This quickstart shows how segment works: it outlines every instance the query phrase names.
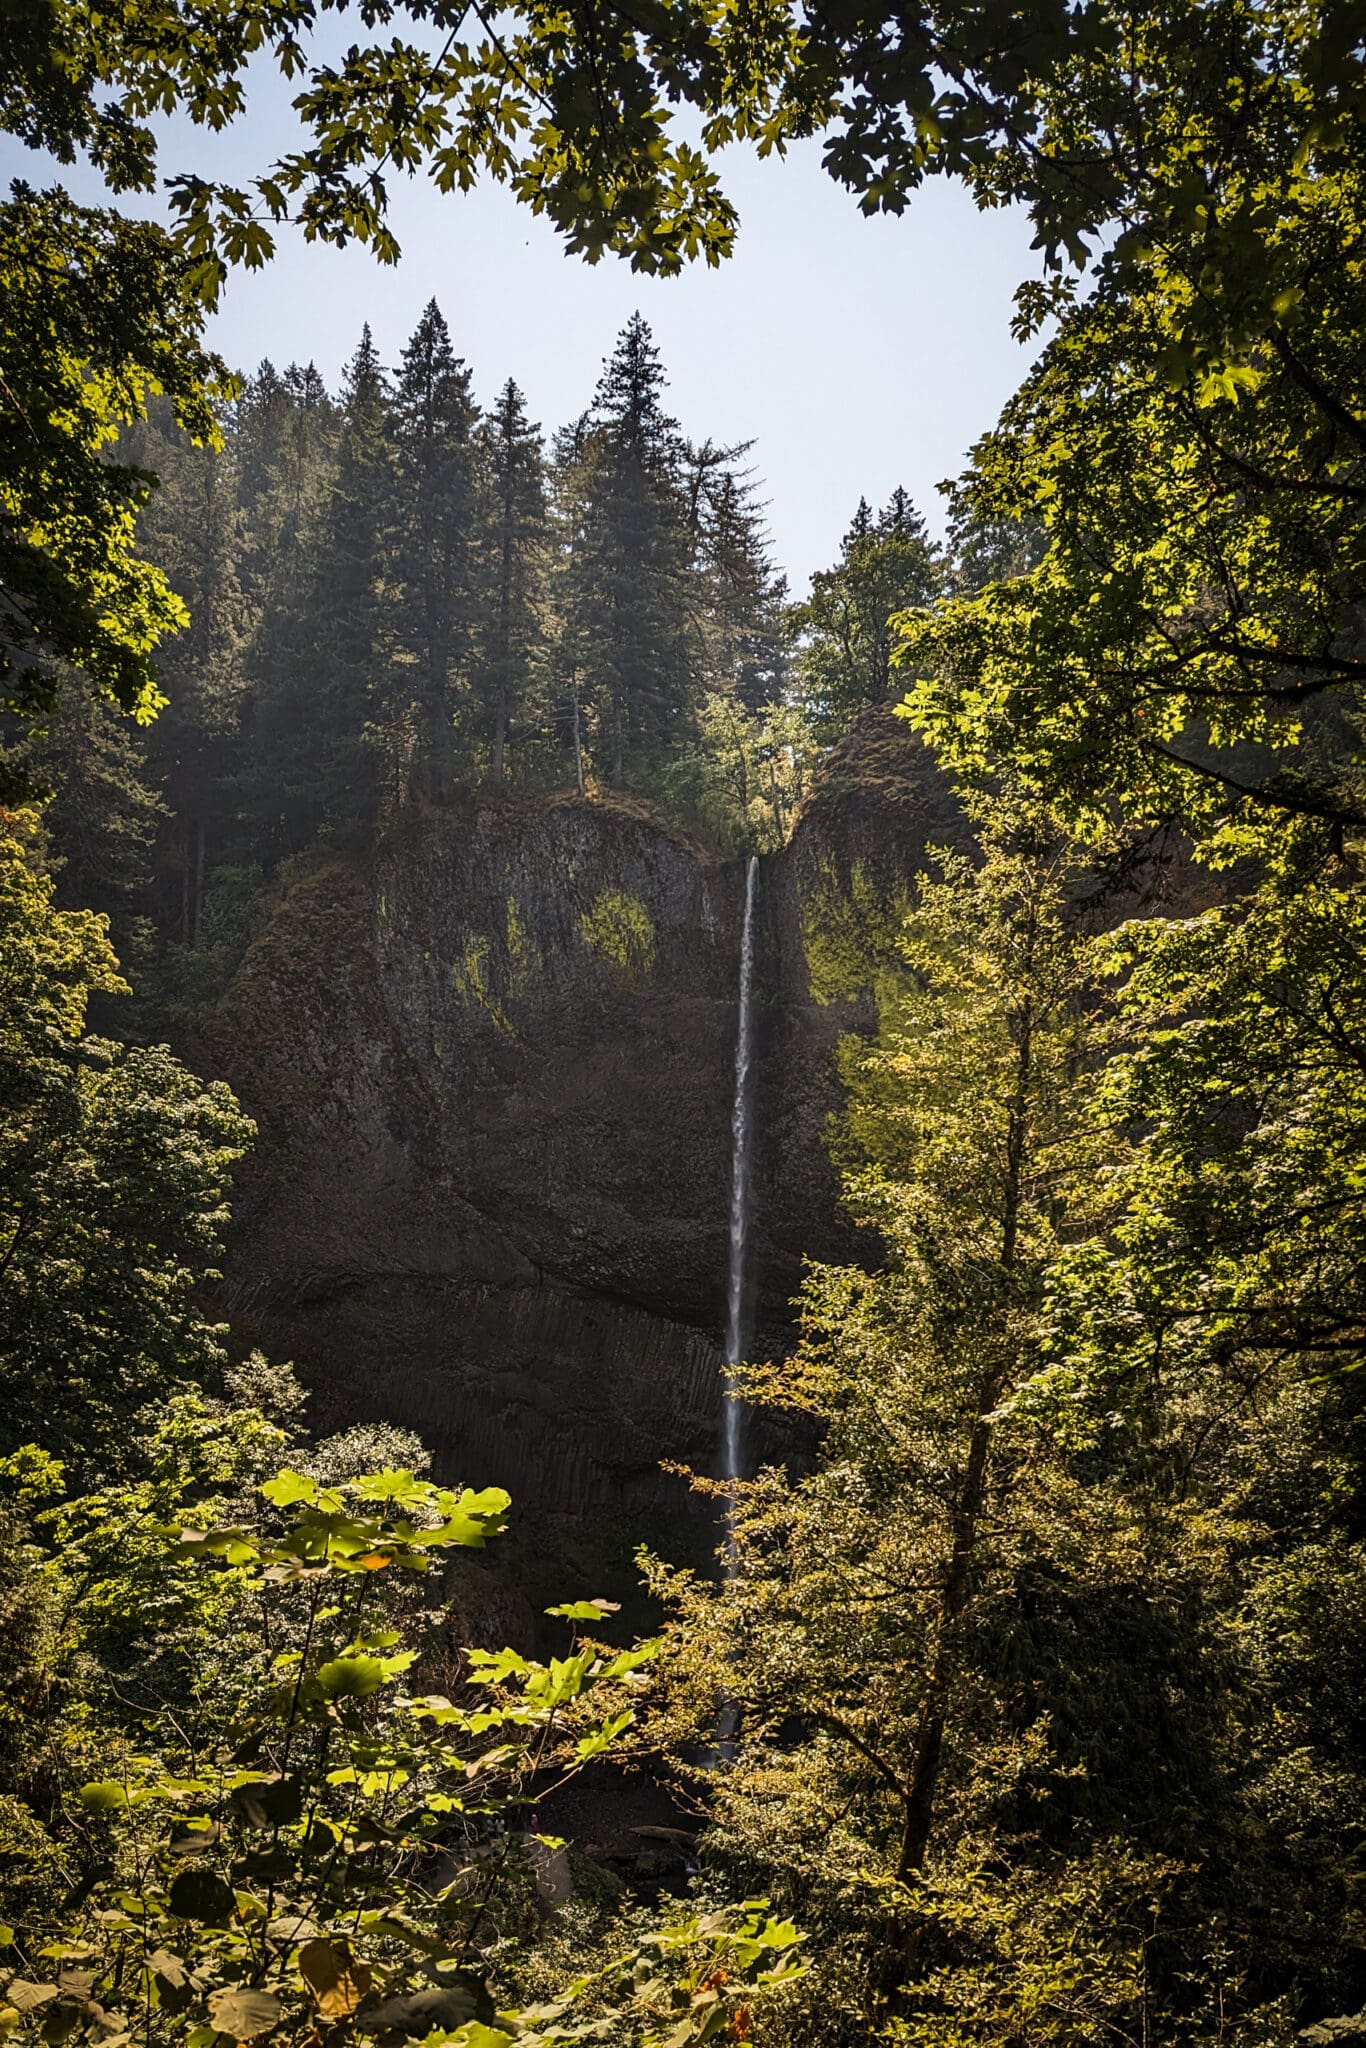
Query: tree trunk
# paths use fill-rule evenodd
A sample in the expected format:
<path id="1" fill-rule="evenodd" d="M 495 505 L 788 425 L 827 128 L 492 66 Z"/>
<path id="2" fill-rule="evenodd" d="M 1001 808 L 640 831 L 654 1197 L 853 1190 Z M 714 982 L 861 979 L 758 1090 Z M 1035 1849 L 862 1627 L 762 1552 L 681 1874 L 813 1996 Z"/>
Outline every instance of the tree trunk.
<path id="1" fill-rule="evenodd" d="M 580 709 L 577 674 L 572 682 L 573 735 L 578 795 L 582 799 L 585 794 L 585 786 L 581 732 Z"/>
<path id="2" fill-rule="evenodd" d="M 428 793 L 434 803 L 443 803 L 448 800 L 453 782 L 454 738 L 443 672 L 432 676 L 427 712 Z"/>
<path id="3" fill-rule="evenodd" d="M 941 1601 L 937 1645 L 924 1701 L 907 1796 L 897 1874 L 902 1881 L 922 1869 L 929 1844 L 941 1767 L 948 1689 L 952 1674 L 954 1627 L 965 1609 L 971 1588 L 971 1573 L 978 1525 L 983 1505 L 992 1426 L 986 1418 L 997 1404 L 1003 1375 L 997 1371 L 986 1385 L 970 1442 L 962 1495 L 953 1516 L 954 1540 Z"/>
<path id="4" fill-rule="evenodd" d="M 510 654 L 510 620 L 512 593 L 512 543 L 509 528 L 511 509 L 505 506 L 499 598 L 499 621 L 496 664 L 495 707 L 492 772 L 495 784 L 501 785 L 504 779 L 506 733 L 508 717 Z"/>
<path id="5" fill-rule="evenodd" d="M 614 679 L 613 690 L 612 713 L 611 778 L 614 786 L 620 788 L 624 781 L 624 718 L 621 689 L 619 679 Z"/>
<path id="6" fill-rule="evenodd" d="M 988 1458 L 993 1431 L 990 1418 L 999 1403 L 1008 1373 L 1004 1359 L 988 1376 L 979 1396 L 961 1494 L 952 1514 L 953 1542 L 941 1601 L 935 1654 L 926 1691 L 908 1786 L 898 1873 L 903 1880 L 923 1868 L 930 1841 L 942 1761 L 946 1709 L 955 1651 L 952 1634 L 968 1603 L 979 1522 L 985 1500 Z M 1002 1272 L 1009 1277 L 1016 1267 L 1023 1173 L 1027 1153 L 1034 1025 L 1033 1000 L 1026 994 L 1016 1025 L 1017 1070 L 1007 1114 L 1005 1181 L 1002 1190 L 1000 1260 Z M 1026 937 L 1025 973 L 1030 973 L 1034 934 L 1032 926 Z"/>

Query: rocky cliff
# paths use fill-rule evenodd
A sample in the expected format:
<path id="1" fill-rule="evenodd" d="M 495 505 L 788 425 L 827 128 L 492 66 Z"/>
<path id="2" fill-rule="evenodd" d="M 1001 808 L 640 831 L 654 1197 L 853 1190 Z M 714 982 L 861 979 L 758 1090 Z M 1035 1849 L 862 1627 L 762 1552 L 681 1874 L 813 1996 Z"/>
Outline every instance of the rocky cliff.
<path id="1" fill-rule="evenodd" d="M 323 1424 L 379 1416 L 420 1430 L 444 1474 L 507 1484 L 526 1506 L 561 1515 L 666 1513 L 685 1499 L 659 1460 L 712 1463 L 718 1441 L 718 1342 L 724 1314 L 732 1072 L 744 875 L 632 804 L 558 799 L 435 812 L 392 832 L 366 860 L 320 864 L 279 890 L 212 1024 L 207 1052 L 260 1123 L 259 1149 L 239 1188 L 226 1288 L 236 1322 L 300 1365 Z M 839 1094 L 832 1056 L 841 1033 L 869 1022 L 864 955 L 871 926 L 955 814 L 931 765 L 904 727 L 878 719 L 833 760 L 789 847 L 761 863 L 756 981 L 756 1142 L 751 1272 L 756 1350 L 785 1342 L 802 1259 L 849 1253 L 823 1137 Z"/>

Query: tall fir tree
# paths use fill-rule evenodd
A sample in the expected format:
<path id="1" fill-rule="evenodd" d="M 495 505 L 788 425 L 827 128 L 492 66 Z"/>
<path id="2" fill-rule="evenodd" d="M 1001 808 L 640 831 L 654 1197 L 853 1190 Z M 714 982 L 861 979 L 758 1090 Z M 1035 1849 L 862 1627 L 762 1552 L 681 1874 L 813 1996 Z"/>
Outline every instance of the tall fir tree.
<path id="1" fill-rule="evenodd" d="M 317 549 L 334 472 L 338 426 L 337 411 L 314 366 L 291 365 L 281 377 L 266 363 L 244 394 L 239 462 L 243 481 L 243 509 L 251 542 L 245 556 L 244 575 L 255 606 L 254 630 L 246 661 L 248 679 L 240 801 L 246 844 L 267 866 L 307 845 L 316 830 L 319 817 L 312 746 L 316 725 L 316 673 L 311 662 L 318 624 Z"/>
<path id="2" fill-rule="evenodd" d="M 267 359 L 246 384 L 236 409 L 240 499 L 250 540 L 243 557 L 243 582 L 261 612 L 286 606 L 296 585 L 301 551 L 315 525 L 326 465 L 335 450 L 338 411 L 315 364 L 291 364 L 280 374 Z"/>
<path id="3" fill-rule="evenodd" d="M 736 466 L 748 452 L 749 444 L 714 452 L 708 442 L 695 459 L 702 481 L 695 503 L 695 563 L 703 582 L 709 625 L 708 681 L 712 687 L 733 692 L 750 714 L 780 701 L 787 680 L 784 624 L 785 580 L 774 567 L 761 504 L 752 475 Z M 703 467 L 706 456 L 716 453 L 720 459 Z"/>
<path id="4" fill-rule="evenodd" d="M 549 531 L 543 444 L 538 427 L 528 422 L 523 396 L 515 382 L 508 380 L 495 407 L 481 425 L 479 437 L 489 510 L 483 532 L 484 596 L 478 682 L 481 716 L 488 742 L 490 774 L 496 785 L 504 781 L 510 724 L 529 704 L 538 652 L 545 631 L 544 597 Z"/>
<path id="5" fill-rule="evenodd" d="M 482 507 L 475 435 L 478 413 L 471 395 L 469 368 L 454 354 L 447 325 L 434 299 L 430 301 L 403 355 L 394 390 L 393 427 L 397 456 L 397 506 L 393 540 L 397 592 L 396 655 L 388 685 L 388 722 L 392 739 L 407 755 L 404 796 L 445 798 L 454 779 L 457 719 L 464 709 L 477 631 L 476 541 Z M 399 683 L 405 670 L 413 676 L 411 691 Z"/>
<path id="6" fill-rule="evenodd" d="M 315 675 L 310 704 L 319 822 L 336 831 L 370 824 L 376 809 L 376 759 L 366 733 L 380 685 L 387 614 L 387 530 L 395 500 L 390 386 L 367 323 L 344 375 L 340 406 L 341 429 L 336 458 L 317 531 L 310 608 L 316 624 L 310 663 Z"/>
<path id="7" fill-rule="evenodd" d="M 192 446 L 166 415 L 158 415 L 149 457 L 162 482 L 146 516 L 147 544 L 187 606 L 190 624 L 164 647 L 157 669 L 168 704 L 151 728 L 146 742 L 149 773 L 164 795 L 169 815 L 157 851 L 157 922 L 161 932 L 192 946 L 197 938 L 207 874 L 234 839 L 239 735 L 244 689 L 243 661 L 253 624 L 254 607 L 243 585 L 244 526 L 239 504 L 238 441 L 231 414 L 223 418 L 223 447 Z"/>
<path id="8" fill-rule="evenodd" d="M 601 765 L 613 783 L 624 783 L 631 756 L 647 757 L 683 733 L 696 695 L 699 654 L 688 571 L 690 550 L 682 445 L 677 423 L 664 409 L 666 378 L 647 323 L 636 313 L 623 331 L 599 381 L 579 454 L 565 480 L 577 503 L 571 514 L 572 541 L 565 576 L 564 610 L 582 690 L 594 709 Z"/>
<path id="9" fill-rule="evenodd" d="M 684 446 L 682 465 L 689 543 L 688 605 L 698 664 L 696 708 L 654 782 L 655 791 L 669 803 L 683 808 L 720 843 L 741 851 L 780 833 L 786 807 L 774 745 L 767 728 L 770 710 L 780 702 L 786 683 L 785 584 L 772 565 L 763 513 L 753 479 L 743 465 L 751 443 L 726 447 L 709 440 Z"/>
<path id="10" fill-rule="evenodd" d="M 589 671 L 588 629 L 590 622 L 585 573 L 589 507 L 584 475 L 591 428 L 587 410 L 554 433 L 548 470 L 551 550 L 550 600 L 551 638 L 547 653 L 551 682 L 551 721 L 556 741 L 571 758 L 579 796 L 585 795 L 589 738 L 585 679 Z"/>

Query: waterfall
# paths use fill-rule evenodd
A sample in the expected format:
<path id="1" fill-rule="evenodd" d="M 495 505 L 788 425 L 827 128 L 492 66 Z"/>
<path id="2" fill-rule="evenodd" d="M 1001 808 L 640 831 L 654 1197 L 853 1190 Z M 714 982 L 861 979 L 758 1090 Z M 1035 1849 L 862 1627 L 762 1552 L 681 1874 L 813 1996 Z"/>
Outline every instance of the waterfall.
<path id="1" fill-rule="evenodd" d="M 732 1170 L 729 1221 L 728 1283 L 725 1357 L 728 1367 L 739 1363 L 744 1352 L 745 1259 L 750 1220 L 752 1015 L 754 919 L 759 859 L 751 855 L 747 866 L 740 960 L 735 1074 L 732 1119 Z M 724 1476 L 729 1480 L 739 1479 L 741 1469 L 742 1408 L 738 1401 L 726 1399 L 724 1423 Z"/>

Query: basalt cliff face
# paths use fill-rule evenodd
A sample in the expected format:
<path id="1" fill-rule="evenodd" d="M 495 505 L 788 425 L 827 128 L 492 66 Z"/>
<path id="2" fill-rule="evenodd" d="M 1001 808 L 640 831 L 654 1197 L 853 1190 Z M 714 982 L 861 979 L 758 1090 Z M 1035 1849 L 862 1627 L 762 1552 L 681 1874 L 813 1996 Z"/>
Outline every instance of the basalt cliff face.
<path id="1" fill-rule="evenodd" d="M 719 1338 L 724 1317 L 732 1078 L 744 862 L 718 860 L 632 805 L 571 799 L 434 812 L 395 831 L 365 860 L 320 864 L 279 891 L 210 1026 L 205 1051 L 261 1125 L 257 1151 L 238 1188 L 225 1291 L 236 1323 L 299 1365 L 323 1426 L 381 1417 L 419 1430 L 444 1476 L 500 1483 L 550 1515 L 665 1514 L 687 1500 L 661 1459 L 714 1467 L 719 1437 Z M 833 1054 L 842 1034 L 872 1021 L 860 976 L 870 927 L 956 814 L 931 763 L 903 727 L 877 719 L 832 762 L 789 847 L 762 862 L 758 897 L 754 1186 L 750 1260 L 756 1352 L 787 1342 L 803 1259 L 851 1253 L 824 1138 L 840 1092 Z"/>

